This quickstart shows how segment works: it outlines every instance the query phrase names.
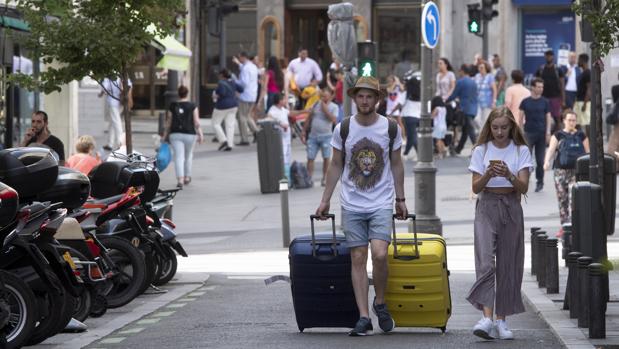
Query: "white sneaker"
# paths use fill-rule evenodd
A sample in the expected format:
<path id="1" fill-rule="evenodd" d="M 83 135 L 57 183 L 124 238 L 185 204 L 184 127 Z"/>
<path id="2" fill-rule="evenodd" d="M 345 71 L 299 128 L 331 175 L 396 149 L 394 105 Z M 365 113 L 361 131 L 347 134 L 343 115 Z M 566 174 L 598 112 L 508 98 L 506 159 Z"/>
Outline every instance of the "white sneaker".
<path id="1" fill-rule="evenodd" d="M 484 339 L 491 340 L 495 338 L 490 334 L 492 334 L 492 330 L 494 326 L 492 319 L 484 317 L 474 326 L 473 330 L 473 334 Z"/>
<path id="2" fill-rule="evenodd" d="M 495 328 L 497 332 L 498 336 L 499 339 L 506 340 L 510 340 L 514 339 L 513 333 L 508 328 L 505 320 L 497 320 L 495 323 Z"/>

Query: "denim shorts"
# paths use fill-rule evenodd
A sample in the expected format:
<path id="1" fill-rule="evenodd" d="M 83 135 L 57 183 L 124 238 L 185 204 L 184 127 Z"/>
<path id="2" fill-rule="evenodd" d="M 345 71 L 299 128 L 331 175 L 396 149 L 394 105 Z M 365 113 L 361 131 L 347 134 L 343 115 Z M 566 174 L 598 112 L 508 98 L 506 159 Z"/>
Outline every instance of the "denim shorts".
<path id="1" fill-rule="evenodd" d="M 354 247 L 367 246 L 369 242 L 373 239 L 381 240 L 391 242 L 391 236 L 393 213 L 393 209 L 381 209 L 373 212 L 365 213 L 359 213 L 346 210 L 342 207 L 342 225 L 348 247 Z"/>
<path id="2" fill-rule="evenodd" d="M 330 158 L 332 149 L 331 143 L 332 135 L 330 134 L 326 134 L 322 135 L 310 135 L 307 140 L 307 157 L 310 161 L 315 159 L 319 149 L 321 150 L 323 158 Z"/>

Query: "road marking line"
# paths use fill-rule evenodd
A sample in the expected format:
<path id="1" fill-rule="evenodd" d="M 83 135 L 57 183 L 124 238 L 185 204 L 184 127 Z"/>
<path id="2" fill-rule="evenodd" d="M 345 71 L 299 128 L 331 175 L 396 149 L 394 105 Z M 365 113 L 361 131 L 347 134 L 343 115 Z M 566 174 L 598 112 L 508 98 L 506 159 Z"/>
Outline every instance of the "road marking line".
<path id="1" fill-rule="evenodd" d="M 187 304 L 185 303 L 174 303 L 176 304 L 171 304 L 165 307 L 168 308 L 180 308 L 185 306 Z"/>
<path id="2" fill-rule="evenodd" d="M 181 299 L 180 299 L 177 301 L 184 302 L 191 302 L 196 300 L 198 298 L 186 297 Z"/>
<path id="3" fill-rule="evenodd" d="M 142 327 L 136 327 L 136 328 L 124 330 L 119 332 L 119 334 L 133 334 L 138 333 L 144 330 L 146 328 Z"/>
<path id="4" fill-rule="evenodd" d="M 198 292 L 193 292 L 189 294 L 189 296 L 193 296 L 198 297 L 203 295 L 207 292 L 201 291 L 196 291 Z"/>
<path id="5" fill-rule="evenodd" d="M 136 324 L 140 325 L 144 325 L 153 324 L 158 322 L 161 320 L 158 318 L 153 318 L 149 319 L 145 319 L 137 321 Z"/>
<path id="6" fill-rule="evenodd" d="M 101 344 L 117 344 L 123 341 L 127 337 L 114 337 L 110 338 L 104 339 L 99 342 Z"/>
<path id="7" fill-rule="evenodd" d="M 166 317 L 171 315 L 175 313 L 175 311 L 161 311 L 163 312 L 158 312 L 152 315 L 152 317 Z"/>
<path id="8" fill-rule="evenodd" d="M 205 286 L 200 288 L 199 290 L 210 291 L 208 290 L 213 290 L 217 287 L 213 285 L 214 286 Z"/>

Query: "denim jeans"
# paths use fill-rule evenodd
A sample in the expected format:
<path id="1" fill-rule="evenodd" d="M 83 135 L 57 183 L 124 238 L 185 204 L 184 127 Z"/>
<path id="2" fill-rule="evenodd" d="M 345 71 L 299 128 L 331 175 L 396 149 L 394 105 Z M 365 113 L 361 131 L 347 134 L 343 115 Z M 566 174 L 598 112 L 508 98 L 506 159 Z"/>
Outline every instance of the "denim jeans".
<path id="1" fill-rule="evenodd" d="M 475 115 L 465 115 L 464 117 L 462 129 L 462 134 L 460 138 L 459 142 L 456 148 L 456 152 L 461 152 L 466 142 L 467 135 L 474 146 L 476 140 L 476 136 L 475 132 L 474 121 Z"/>
<path id="2" fill-rule="evenodd" d="M 418 137 L 417 133 L 417 129 L 419 125 L 419 118 L 413 117 L 401 117 L 404 123 L 406 134 L 407 140 L 404 155 L 408 155 L 409 151 L 413 146 L 417 152 Z"/>
<path id="3" fill-rule="evenodd" d="M 191 173 L 193 154 L 193 149 L 196 142 L 196 134 L 178 133 L 171 133 L 169 136 L 170 142 L 172 146 L 176 173 L 177 178 L 190 177 Z"/>

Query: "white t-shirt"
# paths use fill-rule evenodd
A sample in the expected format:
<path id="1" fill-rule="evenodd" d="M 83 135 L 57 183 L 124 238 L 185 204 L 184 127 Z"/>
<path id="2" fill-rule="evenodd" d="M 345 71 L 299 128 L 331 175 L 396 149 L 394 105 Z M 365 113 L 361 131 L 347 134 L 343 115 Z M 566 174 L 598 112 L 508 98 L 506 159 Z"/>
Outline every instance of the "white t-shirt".
<path id="1" fill-rule="evenodd" d="M 379 116 L 379 118 L 373 125 L 363 126 L 356 122 L 356 116 L 351 118 L 345 149 L 346 153 L 343 173 L 341 179 L 341 188 L 340 199 L 342 207 L 349 211 L 361 213 L 374 212 L 381 209 L 393 209 L 394 191 L 394 183 L 388 151 L 389 147 L 388 120 L 385 116 Z M 341 122 L 334 130 L 331 145 L 341 151 L 342 147 L 342 140 L 340 136 Z M 397 150 L 401 148 L 402 144 L 401 129 L 398 127 L 392 150 Z"/>
<path id="2" fill-rule="evenodd" d="M 289 116 L 289 110 L 285 108 L 280 108 L 274 104 L 268 111 L 267 114 L 274 118 L 278 123 L 280 125 L 285 125 L 286 129 L 285 131 L 280 127 L 282 131 L 282 136 L 284 139 L 288 139 L 291 137 L 291 133 L 289 125 L 288 114 Z"/>
<path id="3" fill-rule="evenodd" d="M 521 169 L 528 168 L 531 173 L 533 170 L 533 165 L 529 149 L 525 144 L 517 147 L 512 140 L 506 148 L 497 148 L 491 141 L 483 145 L 481 145 L 474 148 L 468 170 L 483 175 L 489 165 L 490 160 L 501 160 L 505 162 L 512 174 L 517 175 Z M 506 177 L 492 177 L 485 187 L 514 187 Z"/>
<path id="4" fill-rule="evenodd" d="M 107 95 L 106 99 L 108 104 L 113 107 L 117 108 L 121 107 L 121 101 L 120 103 L 121 95 L 122 83 L 120 78 L 118 77 L 114 82 L 108 78 L 105 78 L 102 83 L 102 84 L 105 89 L 104 91 Z M 132 86 L 132 82 L 129 78 L 128 83 L 129 88 L 133 87 Z"/>
<path id="5" fill-rule="evenodd" d="M 394 111 L 395 107 L 399 104 L 403 106 L 406 100 L 406 91 L 402 92 L 397 85 L 396 88 L 391 92 L 390 92 L 386 98 L 387 99 L 386 110 L 386 115 L 400 116 L 400 110 Z"/>
<path id="6" fill-rule="evenodd" d="M 420 118 L 421 108 L 421 102 L 417 101 L 413 101 L 408 99 L 407 98 L 403 106 L 401 114 L 402 117 L 411 117 Z"/>

